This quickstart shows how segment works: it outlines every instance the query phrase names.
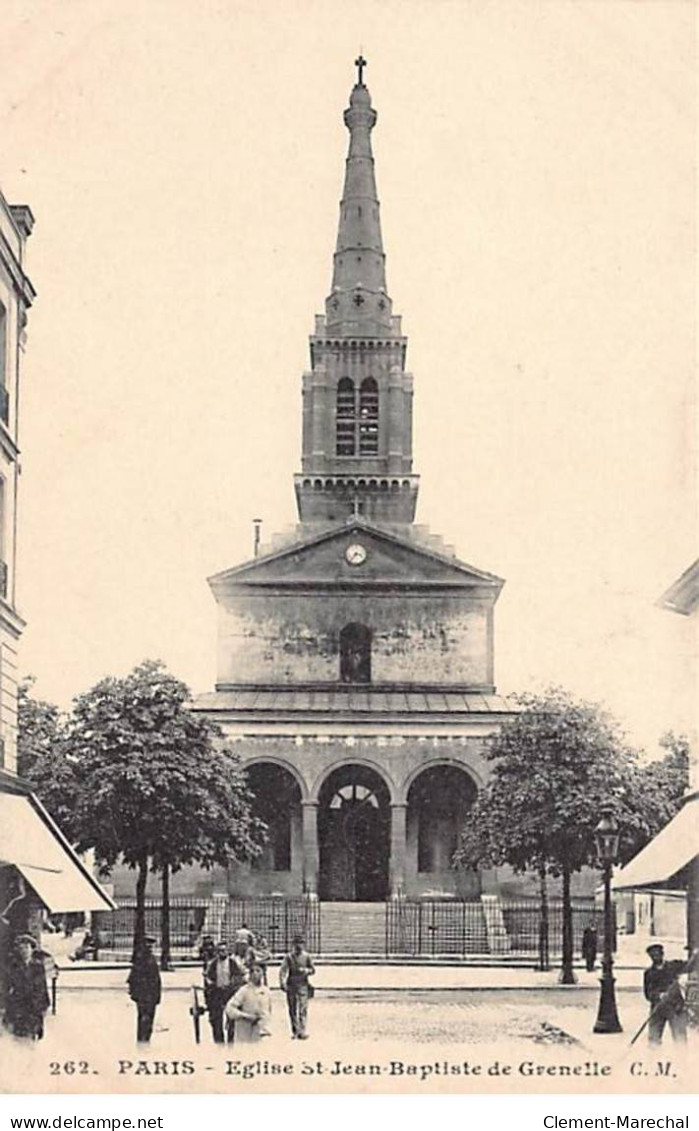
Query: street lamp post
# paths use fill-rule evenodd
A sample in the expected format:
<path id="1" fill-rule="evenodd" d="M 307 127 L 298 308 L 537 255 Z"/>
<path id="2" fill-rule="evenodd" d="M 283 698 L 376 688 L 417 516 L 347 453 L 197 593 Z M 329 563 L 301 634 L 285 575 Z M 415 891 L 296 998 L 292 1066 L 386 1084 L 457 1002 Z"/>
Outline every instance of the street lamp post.
<path id="1" fill-rule="evenodd" d="M 598 1033 L 618 1033 L 623 1030 L 618 1016 L 615 996 L 613 970 L 613 918 L 611 892 L 612 866 L 617 856 L 619 840 L 619 830 L 614 820 L 611 808 L 603 808 L 601 819 L 595 830 L 595 839 L 598 857 L 603 870 L 604 890 L 604 931 L 601 988 L 598 1012 L 593 1032 Z"/>

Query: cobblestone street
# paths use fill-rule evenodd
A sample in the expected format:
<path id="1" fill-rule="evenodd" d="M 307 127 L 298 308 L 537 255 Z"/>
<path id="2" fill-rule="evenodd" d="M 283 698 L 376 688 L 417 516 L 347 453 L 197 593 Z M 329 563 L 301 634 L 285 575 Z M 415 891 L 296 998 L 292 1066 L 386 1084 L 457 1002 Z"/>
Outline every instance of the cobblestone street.
<path id="1" fill-rule="evenodd" d="M 548 1066 L 577 1065 L 576 1089 L 604 1064 L 606 1073 L 594 1085 L 621 1092 L 630 1085 L 630 1063 L 643 1063 L 637 1074 L 653 1078 L 658 1054 L 650 1062 L 645 1038 L 629 1053 L 628 1042 L 646 1013 L 639 991 L 621 988 L 618 1002 L 625 1033 L 615 1036 L 595 1036 L 592 1032 L 598 996 L 585 987 L 514 990 L 320 991 L 311 1005 L 310 1037 L 304 1044 L 290 1040 L 284 999 L 273 989 L 273 1035 L 256 1045 L 214 1046 L 206 1017 L 202 1018 L 202 1044 L 196 1046 L 189 1011 L 192 993 L 183 986 L 166 989 L 150 1047 L 135 1045 L 135 1010 L 123 989 L 76 986 L 61 991 L 57 1017 L 49 1017 L 44 1041 L 23 1047 L 6 1037 L 2 1043 L 3 1076 L 11 1066 L 11 1090 L 232 1091 L 252 1087 L 293 1091 L 305 1086 L 362 1088 L 367 1065 L 373 1064 L 383 1090 L 406 1083 L 408 1070 L 392 1069 L 391 1064 L 416 1064 L 414 1084 L 476 1090 L 529 1088 L 536 1091 Z M 676 1050 L 667 1042 L 661 1056 L 674 1059 L 670 1075 L 654 1085 L 681 1091 L 686 1074 Z M 511 1065 L 509 1078 L 487 1068 L 497 1063 Z M 264 1065 L 288 1066 L 276 1074 Z M 569 1073 L 559 1084 L 571 1086 Z"/>

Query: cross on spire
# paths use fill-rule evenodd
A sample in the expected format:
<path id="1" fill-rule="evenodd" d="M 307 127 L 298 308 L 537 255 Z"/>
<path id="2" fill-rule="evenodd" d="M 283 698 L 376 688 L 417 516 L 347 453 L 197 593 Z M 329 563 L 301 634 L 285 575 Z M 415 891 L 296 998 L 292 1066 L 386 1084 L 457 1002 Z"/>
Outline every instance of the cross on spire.
<path id="1" fill-rule="evenodd" d="M 363 86 L 363 72 L 364 68 L 368 65 L 366 60 L 361 53 L 359 55 L 355 61 L 355 65 L 358 71 L 358 85 Z"/>

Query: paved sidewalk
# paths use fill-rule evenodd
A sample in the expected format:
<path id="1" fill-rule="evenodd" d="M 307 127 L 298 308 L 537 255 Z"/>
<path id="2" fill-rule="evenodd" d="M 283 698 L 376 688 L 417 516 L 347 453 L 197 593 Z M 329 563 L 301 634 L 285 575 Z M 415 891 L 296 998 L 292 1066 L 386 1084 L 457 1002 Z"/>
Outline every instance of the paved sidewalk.
<path id="1" fill-rule="evenodd" d="M 576 970 L 577 984 L 573 987 L 559 985 L 557 968 L 545 973 L 526 968 L 424 965 L 319 965 L 313 981 L 319 990 L 345 993 L 368 992 L 382 993 L 456 990 L 460 991 L 507 990 L 535 991 L 548 990 L 563 994 L 576 990 L 599 992 L 599 972 L 590 974 L 583 970 Z M 106 968 L 96 963 L 76 964 L 61 969 L 58 981 L 59 992 L 78 988 L 103 989 L 124 987 L 128 968 Z M 167 988 L 185 990 L 202 983 L 200 967 L 178 967 L 163 974 L 163 983 Z M 641 979 L 638 970 L 626 969 L 615 971 L 618 989 L 640 991 Z M 270 986 L 278 985 L 278 968 L 276 964 L 269 967 Z"/>

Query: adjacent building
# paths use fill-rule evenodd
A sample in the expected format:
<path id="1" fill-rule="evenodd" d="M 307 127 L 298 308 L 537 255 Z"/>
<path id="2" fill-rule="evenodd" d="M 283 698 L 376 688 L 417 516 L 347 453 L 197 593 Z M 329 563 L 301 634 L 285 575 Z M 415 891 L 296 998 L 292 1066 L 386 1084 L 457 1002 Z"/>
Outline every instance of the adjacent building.
<path id="1" fill-rule="evenodd" d="M 0 1006 L 13 936 L 28 931 L 38 933 L 41 909 L 57 912 L 111 909 L 112 903 L 89 873 L 25 782 L 17 777 L 17 650 L 24 623 L 17 606 L 17 502 L 19 467 L 18 429 L 21 362 L 28 311 L 36 294 L 25 270 L 25 246 L 35 219 L 26 205 L 9 205 L 0 191 Z"/>
<path id="2" fill-rule="evenodd" d="M 639 925 L 655 937 L 676 932 L 680 921 L 679 890 L 687 893 L 681 902 L 688 952 L 699 950 L 699 754 L 696 731 L 694 726 L 689 735 L 690 747 L 689 788 L 681 809 L 672 819 L 617 875 L 614 885 L 617 892 L 635 892 L 637 906 L 653 909 L 657 899 L 660 912 L 656 921 Z M 696 718 L 697 687 L 697 639 L 699 608 L 699 559 L 696 559 L 659 599 L 661 607 L 682 617 L 680 646 L 684 670 L 687 680 L 686 693 L 691 710 Z M 688 992 L 693 1023 L 699 1027 L 699 970 L 696 965 L 690 974 Z"/>

